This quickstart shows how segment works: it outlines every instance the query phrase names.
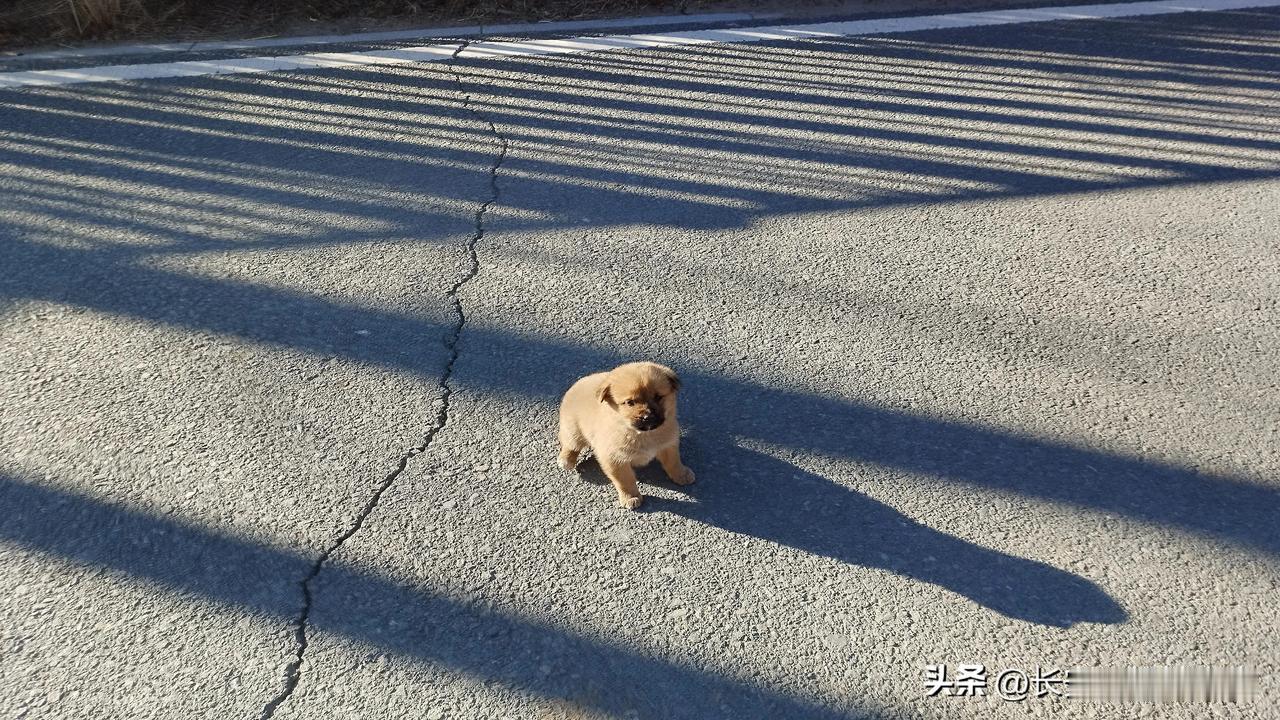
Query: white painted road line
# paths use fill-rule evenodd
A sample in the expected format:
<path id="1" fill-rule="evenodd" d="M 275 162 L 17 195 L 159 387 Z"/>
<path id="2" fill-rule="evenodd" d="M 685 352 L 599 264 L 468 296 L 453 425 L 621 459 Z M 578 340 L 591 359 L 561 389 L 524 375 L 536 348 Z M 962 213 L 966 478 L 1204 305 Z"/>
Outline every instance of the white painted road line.
<path id="1" fill-rule="evenodd" d="M 1148 2 L 991 11 L 794 25 L 556 39 L 474 42 L 457 55 L 462 58 L 509 57 L 583 53 L 724 43 L 747 43 L 783 40 L 806 40 L 1008 24 L 1101 19 L 1280 6 L 1280 0 L 1160 0 Z M 313 53 L 289 56 L 259 57 L 0 73 L 0 89 L 153 79 L 402 64 L 446 61 L 457 51 L 458 43 L 343 53 Z"/>
<path id="2" fill-rule="evenodd" d="M 691 15 L 633 17 L 612 19 L 428 28 L 335 35 L 302 36 L 225 41 L 143 44 L 48 51 L 19 55 L 23 61 L 68 59 L 109 56 L 113 57 L 146 54 L 215 52 L 304 46 L 388 42 L 442 38 L 461 38 L 489 35 L 515 35 L 575 32 L 656 26 L 736 23 L 775 19 L 777 14 L 727 13 L 711 13 Z"/>

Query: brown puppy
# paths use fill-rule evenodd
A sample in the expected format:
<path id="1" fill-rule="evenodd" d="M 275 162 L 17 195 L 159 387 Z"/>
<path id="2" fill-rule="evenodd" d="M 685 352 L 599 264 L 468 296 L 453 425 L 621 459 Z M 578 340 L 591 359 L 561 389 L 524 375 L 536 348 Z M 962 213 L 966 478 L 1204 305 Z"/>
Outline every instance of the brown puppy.
<path id="1" fill-rule="evenodd" d="M 560 406 L 559 465 L 567 471 L 573 471 L 583 450 L 590 447 L 602 469 L 617 490 L 620 506 L 629 509 L 637 509 L 644 499 L 638 490 L 634 468 L 646 465 L 656 457 L 671 480 L 681 485 L 694 483 L 694 473 L 681 462 L 679 451 L 680 432 L 676 416 L 676 394 L 680 385 L 679 377 L 670 368 L 651 362 L 635 362 L 622 365 L 606 373 L 598 373 L 579 379 L 566 393 Z"/>

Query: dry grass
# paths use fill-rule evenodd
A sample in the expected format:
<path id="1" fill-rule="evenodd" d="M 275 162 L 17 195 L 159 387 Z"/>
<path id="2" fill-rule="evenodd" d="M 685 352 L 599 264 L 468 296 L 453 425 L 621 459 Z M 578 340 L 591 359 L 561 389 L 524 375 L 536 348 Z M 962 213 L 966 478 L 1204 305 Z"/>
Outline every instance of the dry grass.
<path id="1" fill-rule="evenodd" d="M 656 11 L 679 11 L 689 0 L 230 0 L 0 0 L 0 27 L 0 46 L 24 46 L 132 39 L 191 39 L 226 36 L 241 37 L 266 35 L 294 30 L 309 23 L 345 21 L 399 21 L 415 23 L 463 23 L 500 20 L 532 20 L 594 17 Z"/>
<path id="2" fill-rule="evenodd" d="M 123 15 L 123 0 L 66 0 L 78 33 L 83 34 L 113 27 Z"/>

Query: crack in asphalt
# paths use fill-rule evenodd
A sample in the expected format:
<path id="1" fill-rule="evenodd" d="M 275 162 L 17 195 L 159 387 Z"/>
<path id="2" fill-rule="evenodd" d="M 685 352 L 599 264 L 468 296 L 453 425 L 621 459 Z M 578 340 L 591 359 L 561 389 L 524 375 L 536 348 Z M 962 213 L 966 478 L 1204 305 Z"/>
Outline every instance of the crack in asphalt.
<path id="1" fill-rule="evenodd" d="M 487 211 L 501 196 L 496 174 L 507 157 L 509 142 L 488 117 L 472 107 L 471 99 L 455 66 L 456 58 L 470 43 L 464 39 L 452 55 L 450 66 L 463 106 L 470 114 L 487 125 L 491 134 L 499 143 L 499 151 L 489 170 L 489 198 L 480 205 L 474 216 L 474 231 L 466 244 L 470 264 L 468 270 L 444 294 L 452 303 L 457 320 L 443 341 L 449 357 L 437 385 L 439 392 L 439 408 L 434 422 L 423 436 L 421 442 L 400 456 L 395 467 L 379 484 L 349 528 L 335 539 L 318 557 L 300 583 L 303 599 L 302 609 L 294 624 L 296 647 L 294 658 L 286 665 L 284 688 L 263 709 L 260 720 L 271 720 L 278 708 L 292 696 L 300 682 L 302 665 L 309 643 L 307 632 L 314 599 L 312 584 L 334 553 L 359 531 L 380 502 L 381 498 L 405 469 L 412 458 L 426 452 L 436 436 L 448 424 L 452 389 L 450 382 L 460 353 L 459 343 L 468 318 L 458 294 L 463 287 L 478 275 L 480 269 L 476 247 L 485 234 L 484 221 Z"/>

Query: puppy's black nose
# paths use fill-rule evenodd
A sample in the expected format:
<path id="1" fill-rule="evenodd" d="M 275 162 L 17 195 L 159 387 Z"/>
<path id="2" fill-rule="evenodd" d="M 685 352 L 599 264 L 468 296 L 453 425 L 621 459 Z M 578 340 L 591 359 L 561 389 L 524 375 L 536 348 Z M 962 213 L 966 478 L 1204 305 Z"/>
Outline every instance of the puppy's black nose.
<path id="1" fill-rule="evenodd" d="M 663 417 L 655 413 L 645 412 L 638 416 L 634 422 L 636 428 L 642 430 L 651 430 L 661 425 L 665 421 Z"/>

